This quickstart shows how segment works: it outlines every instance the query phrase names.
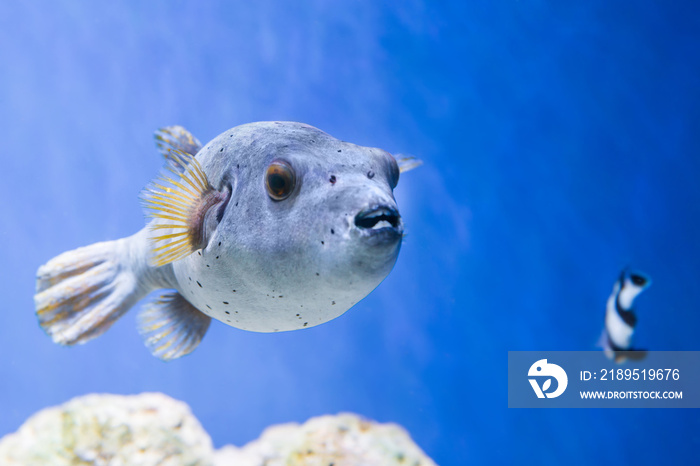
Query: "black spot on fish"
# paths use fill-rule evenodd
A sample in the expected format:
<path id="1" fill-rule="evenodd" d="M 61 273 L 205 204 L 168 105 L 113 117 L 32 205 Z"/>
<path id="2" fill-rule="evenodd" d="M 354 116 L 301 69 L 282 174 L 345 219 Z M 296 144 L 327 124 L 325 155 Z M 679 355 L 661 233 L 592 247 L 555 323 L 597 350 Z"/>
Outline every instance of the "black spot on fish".
<path id="1" fill-rule="evenodd" d="M 300 314 L 296 314 L 296 316 L 300 316 Z"/>
<path id="2" fill-rule="evenodd" d="M 233 291 L 235 294 L 236 290 L 235 289 L 231 291 Z"/>
<path id="3" fill-rule="evenodd" d="M 335 175 L 331 175 L 329 180 L 331 184 L 335 184 L 337 180 L 336 176 Z"/>
<path id="4" fill-rule="evenodd" d="M 238 163 L 237 165 L 237 169 L 241 168 L 240 167 Z"/>
<path id="5" fill-rule="evenodd" d="M 332 305 L 335 305 L 337 303 L 334 301 L 332 301 Z"/>
<path id="6" fill-rule="evenodd" d="M 218 246 L 221 246 L 221 242 L 218 242 Z"/>
<path id="7" fill-rule="evenodd" d="M 220 150 L 220 152 L 223 152 L 224 148 L 222 147 Z"/>
<path id="8" fill-rule="evenodd" d="M 334 232 L 335 234 L 334 229 L 329 230 L 331 231 L 331 234 L 334 234 Z"/>
<path id="9" fill-rule="evenodd" d="M 188 277 L 189 281 L 192 281 L 191 277 Z"/>
<path id="10" fill-rule="evenodd" d="M 343 151 L 340 149 L 338 149 L 337 152 L 340 153 Z"/>
<path id="11" fill-rule="evenodd" d="M 228 305 L 229 303 L 230 302 L 223 301 L 222 300 L 223 304 Z"/>
<path id="12" fill-rule="evenodd" d="M 202 288 L 202 286 L 200 282 L 198 281 L 195 282 L 200 286 L 198 287 Z"/>
<path id="13" fill-rule="evenodd" d="M 235 206 L 238 206 L 238 202 L 237 203 L 236 201 Z"/>
<path id="14" fill-rule="evenodd" d="M 375 175 L 375 173 L 374 172 L 370 170 L 367 174 L 367 176 L 369 179 L 373 179 Z"/>
<path id="15" fill-rule="evenodd" d="M 324 241 L 321 241 L 322 246 L 324 243 L 325 245 Z"/>
<path id="16" fill-rule="evenodd" d="M 205 266 L 210 267 L 210 265 L 208 264 Z"/>
<path id="17" fill-rule="evenodd" d="M 232 321 L 230 319 L 226 319 L 226 321 L 230 323 Z"/>
<path id="18" fill-rule="evenodd" d="M 283 298 L 283 295 L 280 295 L 277 297 L 282 298 Z"/>
<path id="19" fill-rule="evenodd" d="M 220 256 L 216 256 L 216 259 L 219 259 Z"/>
<path id="20" fill-rule="evenodd" d="M 210 309 L 213 309 L 207 304 L 206 303 L 206 307 Z"/>
<path id="21" fill-rule="evenodd" d="M 199 252 L 198 250 L 198 255 L 201 256 L 202 255 L 200 250 Z"/>
<path id="22" fill-rule="evenodd" d="M 238 311 L 233 311 L 237 314 L 238 314 Z"/>
<path id="23" fill-rule="evenodd" d="M 316 276 L 320 276 L 320 275 L 317 271 Z"/>
<path id="24" fill-rule="evenodd" d="M 225 311 L 226 314 L 230 315 L 230 312 L 229 311 Z"/>
<path id="25" fill-rule="evenodd" d="M 305 322 L 303 325 L 305 328 L 308 324 L 308 322 Z"/>

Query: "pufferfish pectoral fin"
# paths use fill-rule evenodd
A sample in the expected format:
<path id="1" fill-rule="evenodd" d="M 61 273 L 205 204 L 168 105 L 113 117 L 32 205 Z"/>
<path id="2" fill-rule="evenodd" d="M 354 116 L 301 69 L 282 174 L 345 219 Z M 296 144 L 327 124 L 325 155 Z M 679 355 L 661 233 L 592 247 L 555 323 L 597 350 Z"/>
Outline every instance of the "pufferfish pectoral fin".
<path id="1" fill-rule="evenodd" d="M 145 344 L 153 355 L 165 361 L 175 359 L 190 353 L 198 346 L 210 325 L 211 318 L 198 310 L 176 291 L 171 291 L 161 295 L 143 307 L 138 316 L 138 330 L 144 339 Z"/>
<path id="2" fill-rule="evenodd" d="M 176 125 L 160 128 L 154 133 L 154 137 L 156 145 L 161 153 L 166 159 L 171 160 L 171 150 L 179 151 L 194 156 L 198 153 L 202 146 L 199 140 L 188 131 L 181 126 Z"/>
<path id="3" fill-rule="evenodd" d="M 141 198 L 148 212 L 148 216 L 154 219 L 150 225 L 151 234 L 149 238 L 151 245 L 149 260 L 150 265 L 159 267 L 187 256 L 193 252 L 206 246 L 206 241 L 204 223 L 211 217 L 209 211 L 217 211 L 226 204 L 230 195 L 230 190 L 219 191 L 213 188 L 201 166 L 194 156 L 187 153 L 171 149 L 166 167 L 170 174 L 166 172 L 151 182 L 141 193 Z M 213 231 L 214 226 L 207 231 Z"/>

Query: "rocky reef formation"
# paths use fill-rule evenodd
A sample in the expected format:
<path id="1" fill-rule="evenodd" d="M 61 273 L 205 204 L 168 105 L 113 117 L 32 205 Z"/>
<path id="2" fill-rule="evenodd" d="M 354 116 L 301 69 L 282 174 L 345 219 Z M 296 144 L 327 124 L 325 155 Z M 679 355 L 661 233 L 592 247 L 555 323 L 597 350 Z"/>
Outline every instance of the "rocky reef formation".
<path id="1" fill-rule="evenodd" d="M 394 424 L 381 424 L 365 420 L 354 414 L 329 415 L 313 418 L 301 425 L 294 423 L 273 426 L 265 430 L 260 438 L 242 447 L 227 446 L 215 451 L 209 436 L 185 404 L 157 392 L 131 396 L 109 395 L 88 395 L 74 399 L 60 406 L 43 410 L 28 419 L 17 432 L 0 439 L 0 464 L 10 466 L 56 465 L 114 465 L 144 466 L 148 465 L 229 466 L 321 465 L 325 466 L 386 465 L 429 466 L 434 464 L 411 439 L 404 429 Z"/>
<path id="2" fill-rule="evenodd" d="M 103 395 L 94 394 L 76 398 L 60 406 L 44 409 L 28 419 L 17 432 L 6 436 L 0 442 L 0 464 L 7 465 L 157 465 L 212 465 L 213 449 L 211 439 L 186 404 L 157 393 L 146 393 L 135 396 Z"/>
<path id="3" fill-rule="evenodd" d="M 265 465 L 274 466 L 291 465 L 336 466 L 381 465 L 428 466 L 434 464 L 411 439 L 407 432 L 401 427 L 395 424 L 381 424 L 363 419 L 356 415 L 346 413 L 337 415 L 329 415 L 313 418 L 301 425 L 294 423 L 278 425 L 267 428 L 260 438 L 240 448 L 225 446 L 216 453 L 216 465 Z"/>

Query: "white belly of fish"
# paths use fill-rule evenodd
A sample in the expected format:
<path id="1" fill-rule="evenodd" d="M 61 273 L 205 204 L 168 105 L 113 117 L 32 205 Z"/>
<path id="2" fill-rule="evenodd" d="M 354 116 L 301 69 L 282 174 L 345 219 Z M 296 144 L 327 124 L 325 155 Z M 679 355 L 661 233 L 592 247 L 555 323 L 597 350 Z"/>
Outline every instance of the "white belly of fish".
<path id="1" fill-rule="evenodd" d="M 312 327 L 329 321 L 343 314 L 380 283 L 348 282 L 333 286 L 320 274 L 313 272 L 299 272 L 296 276 L 280 277 L 276 280 L 266 277 L 257 277 L 251 273 L 244 273 L 216 263 L 216 255 L 205 252 L 203 256 L 196 253 L 174 265 L 174 270 L 180 294 L 201 312 L 232 327 L 255 332 L 274 332 L 295 330 Z"/>

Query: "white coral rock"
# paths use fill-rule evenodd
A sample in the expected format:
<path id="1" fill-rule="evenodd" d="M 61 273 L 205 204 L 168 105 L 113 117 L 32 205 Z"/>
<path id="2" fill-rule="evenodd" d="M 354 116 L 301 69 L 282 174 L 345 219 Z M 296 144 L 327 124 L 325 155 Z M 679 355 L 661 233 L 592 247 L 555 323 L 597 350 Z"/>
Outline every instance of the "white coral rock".
<path id="1" fill-rule="evenodd" d="M 179 465 L 205 466 L 211 464 L 213 449 L 210 437 L 191 413 L 188 405 L 158 393 L 145 393 L 137 396 L 94 394 L 76 398 L 58 407 L 47 408 L 29 418 L 16 433 L 5 436 L 0 442 L 0 464 L 9 466 L 70 465 L 121 466 Z"/>
<path id="2" fill-rule="evenodd" d="M 389 465 L 412 466 L 433 466 L 434 462 L 423 453 L 403 428 L 394 424 L 381 424 L 365 420 L 354 414 L 315 417 L 303 424 L 285 424 L 267 428 L 260 438 L 240 448 L 227 446 L 215 452 L 210 438 L 185 404 L 157 392 L 131 396 L 107 395 L 89 395 L 76 398 L 60 406 L 43 410 L 28 419 L 17 432 L 0 439 L 0 462 L 3 466 L 66 465 L 122 466 L 210 466 L 291 466 L 295 465 L 322 466 L 379 466 Z"/>
<path id="3" fill-rule="evenodd" d="M 216 453 L 215 462 L 217 466 L 239 465 L 244 466 L 370 466 L 400 465 L 405 466 L 434 466 L 435 464 L 411 439 L 408 433 L 401 427 L 395 424 L 381 424 L 366 420 L 356 415 L 346 413 L 333 416 L 329 415 L 313 418 L 301 425 L 294 423 L 279 425 L 267 428 L 260 438 L 239 449 L 231 446 L 224 447 Z"/>

